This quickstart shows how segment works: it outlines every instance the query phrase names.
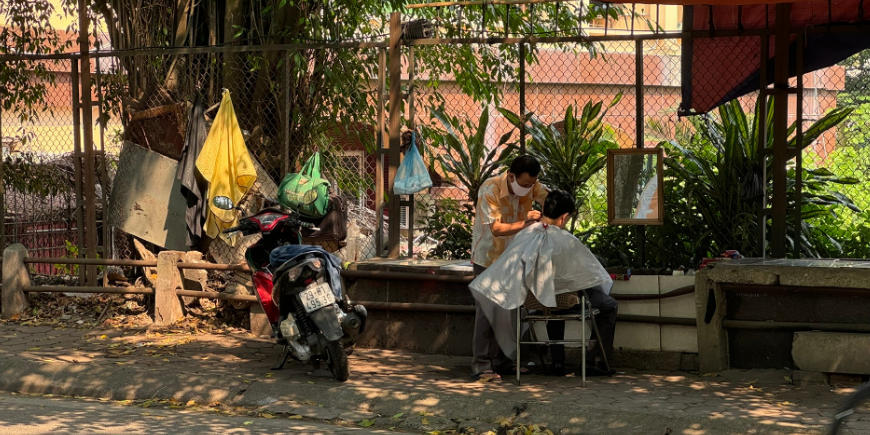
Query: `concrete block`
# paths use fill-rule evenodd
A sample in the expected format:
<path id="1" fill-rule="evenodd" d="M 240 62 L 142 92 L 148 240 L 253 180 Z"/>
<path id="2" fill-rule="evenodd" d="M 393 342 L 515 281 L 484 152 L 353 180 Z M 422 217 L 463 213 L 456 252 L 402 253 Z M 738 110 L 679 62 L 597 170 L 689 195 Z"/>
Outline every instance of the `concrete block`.
<path id="1" fill-rule="evenodd" d="M 258 337 L 265 336 L 270 337 L 273 331 L 265 311 L 259 303 L 251 305 L 249 314 L 250 318 L 250 326 L 252 334 Z"/>
<path id="2" fill-rule="evenodd" d="M 655 324 L 648 324 L 621 322 L 617 322 L 615 334 L 614 345 L 616 349 L 632 350 L 661 351 L 661 339 L 660 326 Z"/>
<path id="3" fill-rule="evenodd" d="M 731 265 L 724 263 L 718 263 L 711 269 L 705 271 L 709 280 L 719 283 L 740 284 L 779 285 L 780 276 L 775 268 L 771 267 L 746 267 Z"/>
<path id="4" fill-rule="evenodd" d="M 617 295 L 622 294 L 627 295 L 648 294 L 655 295 L 659 294 L 659 276 L 632 276 L 630 280 L 626 281 L 615 281 L 610 294 Z M 659 304 L 659 300 L 653 299 L 652 300 L 632 301 L 619 301 L 619 313 L 623 314 L 653 316 L 660 316 Z"/>
<path id="5" fill-rule="evenodd" d="M 664 351 L 671 351 L 697 353 L 698 351 L 697 329 L 693 326 L 671 325 L 661 325 L 661 349 Z"/>
<path id="6" fill-rule="evenodd" d="M 155 288 L 155 324 L 162 326 L 167 326 L 173 324 L 184 316 L 180 299 L 176 294 L 176 290 L 182 286 L 182 278 L 177 265 L 183 253 L 175 251 L 164 251 L 159 253 L 158 257 L 157 272 L 157 282 Z"/>
<path id="7" fill-rule="evenodd" d="M 810 371 L 794 370 L 791 375 L 792 381 L 794 385 L 802 387 L 810 385 L 827 385 L 828 381 L 826 375 L 821 372 Z"/>
<path id="8" fill-rule="evenodd" d="M 696 313 L 695 298 L 693 293 L 682 296 L 669 298 L 660 300 L 660 316 L 665 317 L 688 318 L 696 318 Z M 659 276 L 659 289 L 661 295 L 686 286 L 694 286 L 695 281 L 693 276 Z"/>
<path id="9" fill-rule="evenodd" d="M 4 250 L 3 254 L 2 277 L 2 295 L 0 295 L 0 301 L 2 301 L 2 314 L 5 319 L 11 319 L 14 315 L 19 315 L 29 308 L 28 298 L 23 291 L 23 287 L 31 285 L 30 275 L 24 261 L 28 254 L 27 249 L 21 244 L 12 244 Z"/>
<path id="10" fill-rule="evenodd" d="M 870 374 L 870 361 L 867 357 L 868 349 L 870 349 L 870 334 L 823 332 L 814 331 L 810 332 L 795 332 L 792 350 L 792 356 L 796 365 L 800 370 L 830 373 L 861 374 Z"/>

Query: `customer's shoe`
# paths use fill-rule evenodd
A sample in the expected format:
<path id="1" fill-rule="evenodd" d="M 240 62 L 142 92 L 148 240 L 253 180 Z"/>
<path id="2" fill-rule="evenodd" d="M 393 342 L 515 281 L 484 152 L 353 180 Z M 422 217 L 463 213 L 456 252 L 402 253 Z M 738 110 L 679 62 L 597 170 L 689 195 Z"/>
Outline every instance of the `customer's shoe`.
<path id="1" fill-rule="evenodd" d="M 587 364 L 586 369 L 586 377 L 595 377 L 612 376 L 616 372 L 612 370 L 608 371 L 608 369 L 602 364 Z M 582 373 L 582 366 L 580 370 Z"/>
<path id="2" fill-rule="evenodd" d="M 553 362 L 547 374 L 551 376 L 565 376 L 565 366 L 564 362 Z"/>

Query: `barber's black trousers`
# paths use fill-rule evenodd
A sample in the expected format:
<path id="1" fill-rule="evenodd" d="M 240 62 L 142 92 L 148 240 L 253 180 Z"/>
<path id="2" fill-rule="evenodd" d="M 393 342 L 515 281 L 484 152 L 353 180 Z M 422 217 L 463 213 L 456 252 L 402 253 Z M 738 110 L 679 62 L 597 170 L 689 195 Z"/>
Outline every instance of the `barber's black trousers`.
<path id="1" fill-rule="evenodd" d="M 596 289 L 587 290 L 592 307 L 601 311 L 595 317 L 595 322 L 601 336 L 602 343 L 598 344 L 597 349 L 603 349 L 609 363 L 613 364 L 612 355 L 618 306 L 617 301 L 611 297 Z M 565 335 L 565 322 L 559 321 L 548 321 L 547 326 L 547 335 L 552 340 L 563 340 Z M 550 349 L 553 362 L 564 364 L 565 360 L 564 345 L 551 345 Z M 569 309 L 556 312 L 553 314 L 578 314 L 582 312 L 579 305 Z M 587 355 L 587 361 L 594 362 L 596 357 L 601 358 L 597 351 Z M 597 339 L 593 332 L 592 339 Z"/>

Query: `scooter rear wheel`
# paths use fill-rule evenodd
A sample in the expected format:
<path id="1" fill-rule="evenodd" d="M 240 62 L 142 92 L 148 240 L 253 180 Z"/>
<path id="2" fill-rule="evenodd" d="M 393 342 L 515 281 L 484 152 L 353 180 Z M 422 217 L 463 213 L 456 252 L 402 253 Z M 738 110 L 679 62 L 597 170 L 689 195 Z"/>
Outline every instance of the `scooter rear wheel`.
<path id="1" fill-rule="evenodd" d="M 349 363 L 347 354 L 339 341 L 333 341 L 328 344 L 326 349 L 328 356 L 328 365 L 335 379 L 341 382 L 345 382 L 349 377 Z"/>

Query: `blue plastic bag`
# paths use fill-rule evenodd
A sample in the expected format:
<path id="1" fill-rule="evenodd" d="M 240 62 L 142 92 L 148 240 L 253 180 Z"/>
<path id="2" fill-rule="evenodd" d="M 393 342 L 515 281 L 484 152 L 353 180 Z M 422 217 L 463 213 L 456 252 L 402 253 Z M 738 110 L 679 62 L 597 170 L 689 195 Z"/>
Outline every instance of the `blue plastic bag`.
<path id="1" fill-rule="evenodd" d="M 395 193 L 399 195 L 410 195 L 421 191 L 430 188 L 433 184 L 429 173 L 416 145 L 415 132 L 412 132 L 411 143 L 408 150 L 397 171 L 393 188 Z"/>

